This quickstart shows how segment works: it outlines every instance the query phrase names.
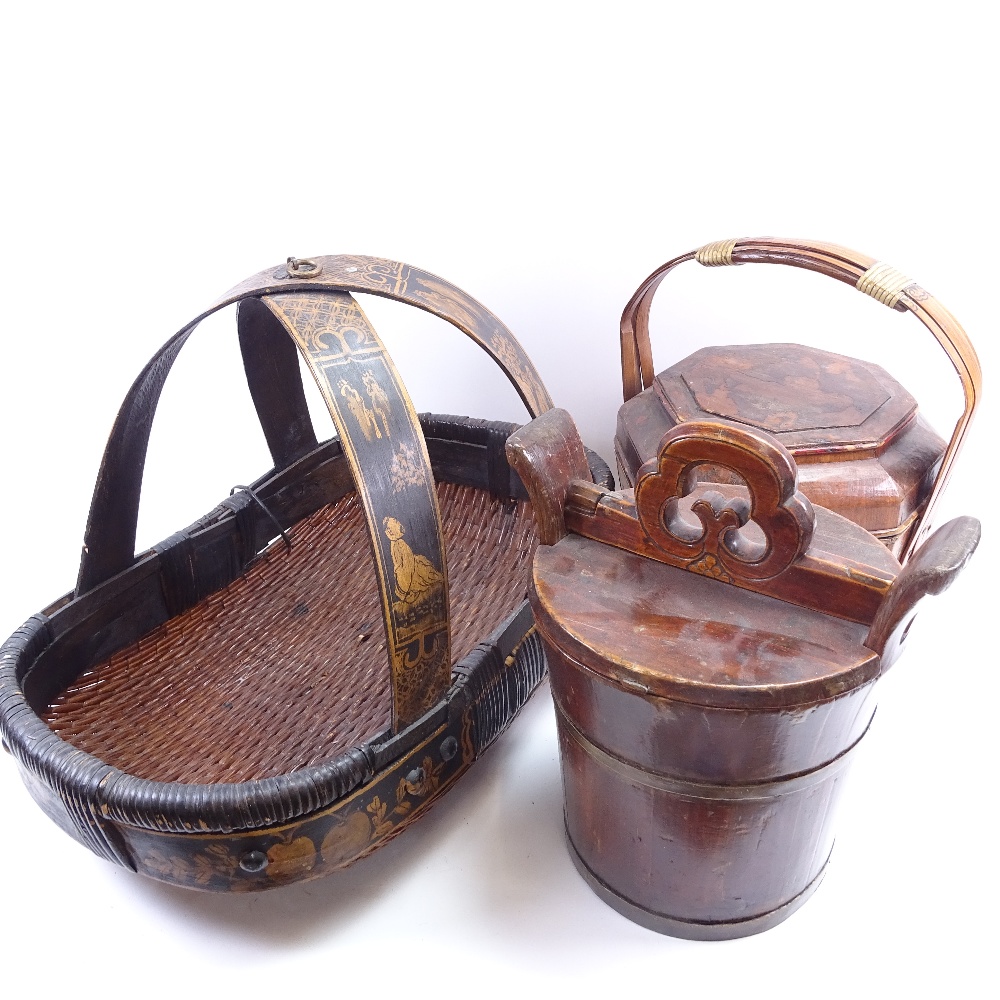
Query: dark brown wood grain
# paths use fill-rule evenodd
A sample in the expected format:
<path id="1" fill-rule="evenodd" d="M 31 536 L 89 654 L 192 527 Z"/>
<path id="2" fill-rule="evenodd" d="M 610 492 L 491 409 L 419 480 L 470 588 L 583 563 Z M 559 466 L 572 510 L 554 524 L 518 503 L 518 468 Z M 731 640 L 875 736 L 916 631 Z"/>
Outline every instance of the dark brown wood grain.
<path id="1" fill-rule="evenodd" d="M 700 419 L 724 420 L 738 426 L 763 428 L 774 435 L 793 455 L 799 472 L 799 488 L 811 501 L 848 518 L 880 537 L 896 555 L 902 552 L 931 489 L 946 445 L 921 418 L 911 395 L 878 366 L 792 343 L 704 348 L 657 375 L 652 388 L 627 401 L 619 411 L 615 447 L 621 477 L 626 484 L 634 483 L 640 466 L 655 454 L 662 435 L 679 422 Z M 722 469 L 707 465 L 694 471 L 698 482 L 731 482 Z"/>
<path id="2" fill-rule="evenodd" d="M 567 528 L 574 533 L 736 586 L 782 599 L 796 605 L 866 624 L 870 623 L 900 566 L 890 553 L 867 532 L 838 515 L 812 506 L 795 488 L 795 466 L 787 451 L 771 436 L 762 431 L 703 421 L 677 425 L 663 439 L 658 459 L 643 466 L 634 495 L 610 493 L 585 482 L 575 482 L 568 490 L 565 517 Z M 747 489 L 699 485 L 683 504 L 692 471 L 705 464 L 730 471 L 745 482 Z M 750 522 L 760 531 L 755 538 L 749 531 Z"/>
<path id="3" fill-rule="evenodd" d="M 602 751 L 562 713 L 557 714 L 562 769 L 567 839 L 579 871 L 602 898 L 632 920 L 657 931 L 694 939 L 727 939 L 759 932 L 779 923 L 807 899 L 822 878 L 833 845 L 835 809 L 849 760 L 844 755 L 808 775 L 755 785 L 708 785 L 653 773 L 643 764 L 637 766 Z M 682 706 L 666 718 L 687 725 Z M 663 739 L 675 730 L 673 724 L 662 728 Z"/>
<path id="4" fill-rule="evenodd" d="M 872 691 L 879 672 L 878 656 L 864 646 L 865 626 L 834 619 L 570 535 L 556 546 L 538 549 L 532 605 L 546 649 L 559 729 L 567 832 L 579 869 L 604 898 L 627 915 L 655 929 L 687 937 L 731 937 L 758 931 L 784 918 L 821 876 L 833 843 L 833 813 L 849 751 L 864 734 L 876 706 Z"/>
<path id="5" fill-rule="evenodd" d="M 535 557 L 533 608 L 543 636 L 560 636 L 561 649 L 596 673 L 649 696 L 667 697 L 725 708 L 747 708 L 764 702 L 773 709 L 822 701 L 878 676 L 878 656 L 864 644 L 867 625 L 831 617 L 766 595 L 729 587 L 710 577 L 692 573 L 571 534 L 556 547 L 541 547 Z"/>

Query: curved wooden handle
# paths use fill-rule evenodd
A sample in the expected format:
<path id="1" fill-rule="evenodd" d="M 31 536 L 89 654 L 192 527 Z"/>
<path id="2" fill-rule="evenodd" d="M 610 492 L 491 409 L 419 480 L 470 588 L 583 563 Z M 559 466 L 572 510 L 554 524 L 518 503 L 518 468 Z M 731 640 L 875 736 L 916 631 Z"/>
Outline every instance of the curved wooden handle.
<path id="1" fill-rule="evenodd" d="M 279 335 L 291 338 L 316 380 L 338 432 L 364 510 L 380 587 L 393 694 L 393 728 L 399 732 L 440 702 L 451 681 L 447 575 L 444 541 L 433 474 L 419 421 L 390 357 L 357 302 L 346 291 L 289 289 L 282 294 L 262 296 L 246 306 L 256 332 L 272 344 Z M 113 498 L 115 482 L 139 486 L 143 469 L 106 462 L 100 482 Z M 92 525 L 94 537 L 105 539 L 112 528 L 134 540 L 135 521 L 110 525 L 99 520 Z M 158 393 L 153 397 L 139 395 L 140 410 L 147 430 Z M 98 492 L 90 515 L 102 518 L 112 509 Z M 134 426 L 126 422 L 120 438 L 113 434 L 113 441 L 129 441 Z M 103 553 L 86 551 L 81 576 L 96 564 L 87 561 Z M 137 517 L 137 507 L 127 513 Z M 133 412 L 123 408 L 126 419 Z"/>
<path id="2" fill-rule="evenodd" d="M 433 472 L 419 421 L 405 388 L 383 344 L 355 299 L 348 292 L 292 291 L 259 299 L 293 340 L 320 389 L 347 457 L 366 519 L 379 582 L 393 692 L 393 731 L 405 728 L 441 701 L 451 681 L 449 606 L 445 544 Z"/>
<path id="3" fill-rule="evenodd" d="M 335 256 L 270 269 L 239 285 L 167 342 L 144 369 L 127 394 L 109 438 L 92 501 L 77 584 L 77 596 L 92 589 L 133 564 L 140 491 L 151 423 L 165 380 L 181 348 L 204 317 L 228 304 L 241 303 L 238 322 L 248 380 L 276 466 L 285 467 L 316 446 L 292 345 L 293 341 L 320 387 L 350 463 L 365 512 L 380 583 L 393 687 L 394 729 L 405 727 L 441 700 L 451 676 L 446 568 L 443 537 L 432 471 L 417 417 L 389 356 L 349 290 L 371 292 L 415 305 L 450 321 L 487 351 L 511 380 L 532 416 L 551 407 L 551 400 L 531 362 L 508 329 L 489 311 L 449 283 L 401 263 L 374 258 Z"/>
<path id="4" fill-rule="evenodd" d="M 927 595 L 941 593 L 948 588 L 971 557 L 978 545 L 981 535 L 981 524 L 974 517 L 963 516 L 948 522 L 931 535 L 897 577 L 885 597 L 872 623 L 864 644 L 880 654 L 882 671 L 886 670 L 898 656 L 920 601 Z"/>
<path id="5" fill-rule="evenodd" d="M 260 298 L 246 298 L 237 304 L 237 331 L 247 385 L 276 470 L 285 469 L 317 447 L 319 443 L 309 411 L 299 366 L 299 353 L 294 343 Z"/>
<path id="6" fill-rule="evenodd" d="M 269 268 L 239 284 L 224 295 L 213 309 L 251 296 L 285 291 L 333 289 L 357 293 L 368 293 L 413 305 L 451 323 L 490 355 L 517 391 L 532 418 L 552 407 L 553 403 L 535 367 L 511 331 L 486 307 L 454 285 L 437 276 L 402 262 L 358 255 L 331 255 L 317 257 L 308 261 L 291 261 L 277 269 Z"/>
<path id="7" fill-rule="evenodd" d="M 931 523 L 930 515 L 944 488 L 981 396 L 982 378 L 978 357 L 962 327 L 936 299 L 892 268 L 846 248 L 822 242 L 765 238 L 744 238 L 711 244 L 672 259 L 657 269 L 639 287 L 624 309 L 620 324 L 623 389 L 625 401 L 652 385 L 654 375 L 648 325 L 651 302 L 663 278 L 677 265 L 695 259 L 707 266 L 734 265 L 746 263 L 777 263 L 816 271 L 854 286 L 899 312 L 911 312 L 929 329 L 950 360 L 961 381 L 965 408 L 953 431 L 923 513 L 902 557 L 904 563 Z"/>

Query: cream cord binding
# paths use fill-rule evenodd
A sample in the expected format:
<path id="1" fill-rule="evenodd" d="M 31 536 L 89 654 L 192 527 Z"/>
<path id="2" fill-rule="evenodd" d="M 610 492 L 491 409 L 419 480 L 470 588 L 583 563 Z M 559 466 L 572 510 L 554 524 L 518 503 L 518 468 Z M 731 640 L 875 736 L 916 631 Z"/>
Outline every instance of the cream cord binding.
<path id="1" fill-rule="evenodd" d="M 913 283 L 910 279 L 891 266 L 881 262 L 877 262 L 861 275 L 856 286 L 859 290 L 891 308 L 895 307 L 899 301 L 905 288 Z"/>
<path id="2" fill-rule="evenodd" d="M 717 241 L 706 245 L 696 251 L 695 258 L 702 265 L 711 267 L 733 265 L 735 264 L 732 255 L 738 240 L 732 239 L 724 241 Z"/>

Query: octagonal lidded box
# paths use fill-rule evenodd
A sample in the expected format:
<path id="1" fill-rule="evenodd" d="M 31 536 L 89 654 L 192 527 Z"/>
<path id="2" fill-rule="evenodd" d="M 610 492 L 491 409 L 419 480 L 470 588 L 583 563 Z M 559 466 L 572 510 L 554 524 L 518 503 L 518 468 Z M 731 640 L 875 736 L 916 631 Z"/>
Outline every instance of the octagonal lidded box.
<path id="1" fill-rule="evenodd" d="M 626 402 L 619 411 L 615 450 L 623 485 L 633 485 L 639 468 L 656 453 L 662 435 L 679 422 L 709 418 L 771 432 L 793 455 L 799 468 L 800 488 L 813 502 L 844 515 L 880 537 L 895 552 L 902 545 L 931 488 L 946 445 L 919 414 L 915 398 L 884 369 L 875 364 L 796 344 L 765 344 L 703 348 L 657 375 L 652 386 Z M 694 474 L 697 482 L 728 482 L 732 477 L 723 470 L 704 465 Z"/>

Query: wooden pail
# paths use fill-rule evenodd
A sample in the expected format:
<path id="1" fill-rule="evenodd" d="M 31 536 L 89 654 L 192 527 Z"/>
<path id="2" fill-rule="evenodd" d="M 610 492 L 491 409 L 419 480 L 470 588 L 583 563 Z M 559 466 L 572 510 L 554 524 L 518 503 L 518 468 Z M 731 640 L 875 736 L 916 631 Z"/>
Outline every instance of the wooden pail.
<path id="1" fill-rule="evenodd" d="M 833 816 L 847 767 L 874 714 L 876 681 L 897 656 L 920 598 L 947 586 L 975 548 L 980 532 L 975 518 L 956 518 L 930 538 L 904 568 L 876 538 L 845 518 L 813 505 L 796 489 L 796 466 L 787 451 L 767 433 L 707 422 L 680 424 L 663 438 L 657 458 L 642 468 L 634 492 L 614 493 L 588 483 L 583 447 L 566 413 L 553 410 L 511 436 L 507 451 L 532 497 L 542 542 L 534 559 L 532 605 L 548 659 L 558 723 L 569 849 L 579 870 L 598 895 L 628 917 L 655 930 L 687 938 L 720 939 L 753 934 L 777 924 L 803 903 L 818 886 L 833 845 Z M 704 462 L 728 470 L 745 485 L 684 490 L 692 469 Z"/>

